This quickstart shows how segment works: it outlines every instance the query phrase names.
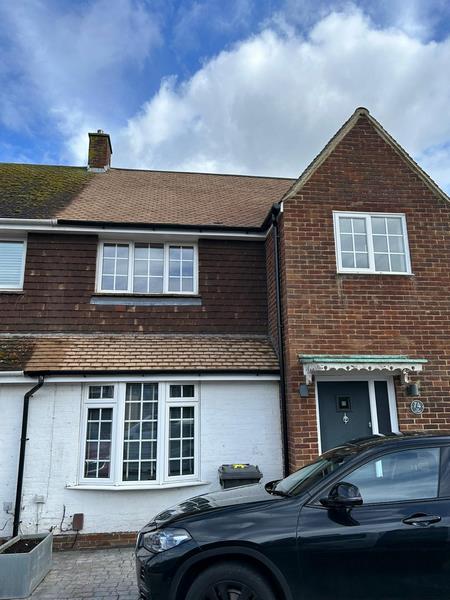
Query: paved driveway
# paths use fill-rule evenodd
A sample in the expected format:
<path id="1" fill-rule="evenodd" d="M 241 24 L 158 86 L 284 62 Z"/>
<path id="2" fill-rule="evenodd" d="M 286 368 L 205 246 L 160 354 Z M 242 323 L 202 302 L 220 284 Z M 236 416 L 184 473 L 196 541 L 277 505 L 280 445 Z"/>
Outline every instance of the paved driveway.
<path id="1" fill-rule="evenodd" d="M 94 600 L 104 599 L 113 600 L 137 600 L 138 595 L 135 577 L 134 557 L 132 548 L 116 548 L 118 549 L 74 551 L 70 551 L 53 553 L 53 566 L 51 571 L 31 596 L 30 600 Z"/>

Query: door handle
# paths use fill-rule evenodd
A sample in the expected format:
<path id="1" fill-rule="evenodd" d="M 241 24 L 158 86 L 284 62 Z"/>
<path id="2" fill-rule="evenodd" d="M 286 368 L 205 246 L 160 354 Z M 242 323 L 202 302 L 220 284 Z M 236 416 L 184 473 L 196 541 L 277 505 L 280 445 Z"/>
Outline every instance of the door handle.
<path id="1" fill-rule="evenodd" d="M 436 515 L 417 514 L 410 517 L 404 519 L 403 522 L 404 524 L 411 525 L 419 527 L 426 527 L 430 525 L 441 521 L 441 517 Z"/>

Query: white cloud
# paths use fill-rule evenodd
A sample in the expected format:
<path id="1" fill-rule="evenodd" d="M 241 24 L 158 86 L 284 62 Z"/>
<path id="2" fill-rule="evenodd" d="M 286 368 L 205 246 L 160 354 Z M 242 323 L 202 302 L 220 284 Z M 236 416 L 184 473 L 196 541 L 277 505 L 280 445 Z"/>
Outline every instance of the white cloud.
<path id="1" fill-rule="evenodd" d="M 440 42 L 425 42 L 397 28 L 378 28 L 359 10 L 351 7 L 345 11 L 331 13 L 317 22 L 306 36 L 273 23 L 267 25 L 263 31 L 213 58 L 188 80 L 178 83 L 175 78 L 163 81 L 159 90 L 128 123 L 126 128 L 113 132 L 114 164 L 119 166 L 297 176 L 357 106 L 365 105 L 411 154 L 420 158 L 430 148 L 439 147 L 440 165 L 450 156 L 443 146 L 450 138 L 450 39 Z M 450 187 L 450 171 L 435 167 L 432 148 L 426 156 L 431 173 L 445 187 Z M 77 157 L 81 162 L 85 157 L 77 153 Z"/>
<path id="2" fill-rule="evenodd" d="M 160 35 L 155 20 L 139 0 L 96 0 L 92 2 L 67 4 L 49 0 L 24 0 L 20 2 L 0 3 L 1 34 L 6 38 L 7 58 L 8 71 L 0 72 L 0 81 L 3 91 L 0 97 L 0 119 L 6 126 L 21 131 L 34 126 L 36 120 L 48 119 L 50 128 L 56 126 L 66 139 L 71 151 L 78 146 L 80 133 L 92 128 L 107 127 L 123 109 L 123 103 L 117 102 L 117 96 L 126 95 L 127 69 L 140 69 L 155 44 L 160 44 Z"/>

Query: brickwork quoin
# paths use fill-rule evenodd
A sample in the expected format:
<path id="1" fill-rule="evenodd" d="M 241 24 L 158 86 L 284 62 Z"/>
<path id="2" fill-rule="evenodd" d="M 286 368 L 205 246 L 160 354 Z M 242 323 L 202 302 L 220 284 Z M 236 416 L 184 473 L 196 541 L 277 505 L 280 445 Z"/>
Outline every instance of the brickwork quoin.
<path id="1" fill-rule="evenodd" d="M 425 413 L 417 418 L 409 412 L 410 401 L 400 383 L 396 382 L 399 425 L 401 430 L 432 429 L 450 429 L 449 393 L 450 389 L 450 270 L 450 209 L 448 203 L 429 189 L 406 161 L 381 137 L 368 119 L 362 115 L 355 125 L 296 195 L 285 201 L 281 227 L 281 247 L 284 272 L 283 299 L 287 370 L 288 413 L 291 468 L 297 468 L 317 455 L 317 419 L 313 384 L 308 398 L 299 398 L 298 385 L 304 381 L 298 354 L 403 354 L 416 358 L 426 358 L 429 362 L 419 377 Z M 337 275 L 333 225 L 333 210 L 342 211 L 404 213 L 406 217 L 413 275 Z"/>

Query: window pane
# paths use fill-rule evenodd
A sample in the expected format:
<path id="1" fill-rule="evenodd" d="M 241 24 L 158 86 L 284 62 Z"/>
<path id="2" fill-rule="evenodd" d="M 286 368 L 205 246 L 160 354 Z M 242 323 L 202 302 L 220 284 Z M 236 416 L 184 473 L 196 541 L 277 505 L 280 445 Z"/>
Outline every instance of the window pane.
<path id="1" fill-rule="evenodd" d="M 385 218 L 383 217 L 373 217 L 371 218 L 372 228 L 372 233 L 375 234 L 384 234 L 386 233 L 386 229 Z"/>
<path id="2" fill-rule="evenodd" d="M 380 271 L 388 271 L 390 270 L 389 263 L 389 258 L 388 254 L 375 254 L 375 270 Z"/>
<path id="3" fill-rule="evenodd" d="M 356 267 L 359 268 L 367 268 L 369 267 L 369 263 L 368 254 L 358 253 L 355 254 L 356 263 Z"/>
<path id="4" fill-rule="evenodd" d="M 344 251 L 348 251 L 353 252 L 354 248 L 353 247 L 353 239 L 352 235 L 345 234 L 341 234 L 340 238 L 341 240 L 341 250 Z"/>
<path id="5" fill-rule="evenodd" d="M 388 454 L 378 459 L 374 460 L 359 468 L 349 475 L 345 477 L 345 481 L 358 487 L 365 504 L 384 502 L 427 499 L 436 497 L 438 492 L 439 466 L 439 448 L 428 448 L 427 449 L 407 450 Z"/>
<path id="6" fill-rule="evenodd" d="M 169 291 L 179 291 L 190 292 L 194 291 L 194 283 L 193 279 L 194 273 L 194 247 L 186 247 L 170 246 L 169 251 Z"/>
<path id="7" fill-rule="evenodd" d="M 89 386 L 89 398 L 92 399 L 97 399 L 101 397 L 101 386 Z"/>
<path id="8" fill-rule="evenodd" d="M 345 268 L 354 268 L 355 266 L 354 254 L 353 253 L 349 253 L 343 252 L 342 255 L 342 267 Z"/>
<path id="9" fill-rule="evenodd" d="M 156 479 L 157 441 L 156 443 L 158 416 L 158 384 L 126 384 L 125 408 L 123 481 L 143 481 Z"/>
<path id="10" fill-rule="evenodd" d="M 162 244 L 140 244 L 135 244 L 134 276 L 133 291 L 141 293 L 161 293 L 163 290 L 163 268 L 164 248 Z"/>
<path id="11" fill-rule="evenodd" d="M 356 218 L 352 219 L 353 229 L 353 230 L 355 234 L 360 233 L 366 233 L 366 222 L 364 218 Z"/>
<path id="12" fill-rule="evenodd" d="M 377 252 L 387 252 L 388 250 L 387 236 L 375 235 L 373 238 L 374 251 Z"/>
<path id="13" fill-rule="evenodd" d="M 89 408 L 87 412 L 86 435 L 86 442 L 84 462 L 84 478 L 108 478 L 110 474 L 110 467 L 112 440 L 112 408 Z M 90 392 L 96 393 L 101 390 L 101 386 L 90 386 Z"/>
<path id="14" fill-rule="evenodd" d="M 352 229 L 351 220 L 350 218 L 340 217 L 339 220 L 339 224 L 340 232 L 343 233 L 352 233 Z"/>
<path id="15" fill-rule="evenodd" d="M 355 251 L 360 252 L 367 252 L 367 239 L 365 235 L 355 235 L 354 238 L 355 247 Z"/>
<path id="16" fill-rule="evenodd" d="M 182 386 L 180 385 L 170 385 L 170 397 L 175 398 L 181 398 L 182 394 Z"/>
<path id="17" fill-rule="evenodd" d="M 103 276 L 102 279 L 102 290 L 113 290 L 114 288 L 114 277 L 110 276 Z"/>
<path id="18" fill-rule="evenodd" d="M 403 233 L 402 228 L 402 222 L 400 218 L 387 218 L 387 223 L 388 233 L 391 234 L 401 234 Z"/>
<path id="19" fill-rule="evenodd" d="M 0 288 L 15 288 L 21 288 L 24 260 L 25 244 L 21 241 L 0 241 Z"/>
<path id="20" fill-rule="evenodd" d="M 391 254 L 391 263 L 392 271 L 397 272 L 406 272 L 406 261 L 404 255 L 397 255 L 393 254 L 392 256 Z"/>
<path id="21" fill-rule="evenodd" d="M 129 252 L 129 244 L 121 244 L 105 243 L 103 246 L 102 273 L 102 290 L 111 291 L 126 291 L 128 287 Z"/>
<path id="22" fill-rule="evenodd" d="M 176 407 L 174 406 L 169 408 L 169 475 L 173 476 L 178 475 L 192 475 L 194 471 L 194 407 L 190 406 Z"/>
<path id="23" fill-rule="evenodd" d="M 391 236 L 390 235 L 389 240 L 390 251 L 396 253 L 402 253 L 404 252 L 404 248 L 403 237 L 399 236 Z"/>

